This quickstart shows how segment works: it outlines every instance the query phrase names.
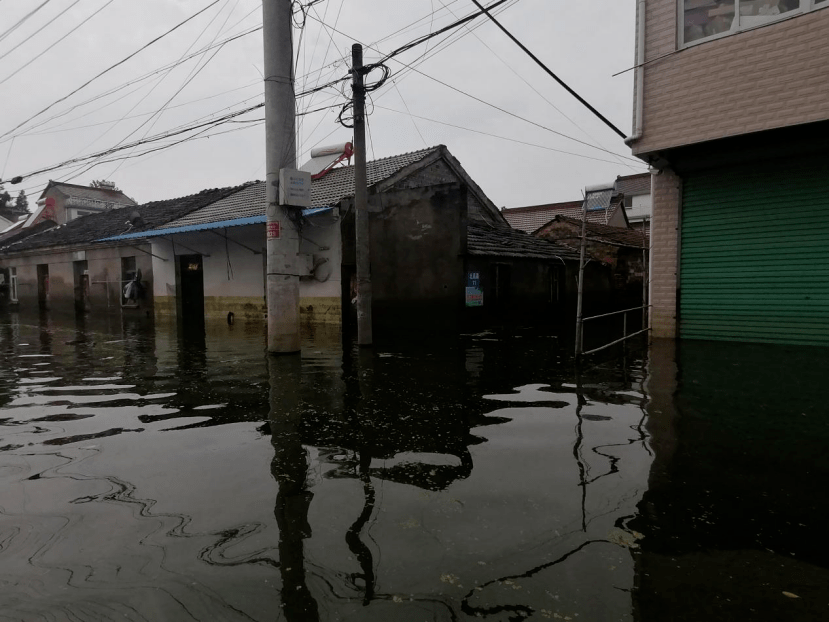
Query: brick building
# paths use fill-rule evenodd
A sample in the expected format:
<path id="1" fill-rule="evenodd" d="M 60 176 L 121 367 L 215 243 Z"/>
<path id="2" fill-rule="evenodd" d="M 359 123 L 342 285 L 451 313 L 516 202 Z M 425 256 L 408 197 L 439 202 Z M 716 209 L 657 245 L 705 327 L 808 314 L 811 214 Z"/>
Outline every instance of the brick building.
<path id="1" fill-rule="evenodd" d="M 821 60 L 829 49 L 829 6 L 828 0 L 649 0 L 638 2 L 636 87 L 634 98 L 634 133 L 628 141 L 634 153 L 655 168 L 652 187 L 652 326 L 657 337 L 829 345 L 829 146 L 829 76 Z"/>

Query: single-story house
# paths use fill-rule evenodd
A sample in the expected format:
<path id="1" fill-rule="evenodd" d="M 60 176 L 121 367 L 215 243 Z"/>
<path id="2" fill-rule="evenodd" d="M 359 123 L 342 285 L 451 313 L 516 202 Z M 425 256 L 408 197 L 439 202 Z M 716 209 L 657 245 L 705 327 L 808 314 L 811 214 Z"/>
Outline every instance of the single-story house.
<path id="1" fill-rule="evenodd" d="M 633 228 L 615 227 L 587 220 L 585 225 L 586 241 L 586 257 L 606 267 L 609 278 L 609 288 L 600 294 L 593 287 L 587 287 L 585 294 L 589 306 L 597 308 L 607 307 L 624 308 L 631 308 L 642 305 L 646 295 L 647 272 L 649 239 L 645 231 Z M 533 233 L 534 236 L 555 241 L 577 252 L 581 244 L 582 219 L 559 215 Z"/>
<path id="2" fill-rule="evenodd" d="M 530 233 L 559 216 L 573 217 L 581 219 L 584 200 L 580 200 L 522 207 L 501 210 L 503 215 L 513 228 Z M 589 221 L 616 227 L 628 227 L 629 223 L 627 218 L 625 204 L 625 196 L 617 188 L 617 182 L 609 184 L 604 184 L 587 188 L 587 194 L 592 196 L 588 210 L 587 217 Z"/>
<path id="3" fill-rule="evenodd" d="M 569 248 L 512 230 L 496 207 L 443 145 L 437 147 L 368 162 L 369 210 L 374 319 L 378 328 L 425 324 L 457 328 L 463 318 L 501 313 L 507 300 L 520 304 L 524 313 L 553 317 L 549 310 L 561 306 L 566 269 L 573 273 L 576 257 Z M 18 269 L 18 304 L 38 303 L 42 271 L 60 276 L 60 285 L 51 282 L 46 303 L 53 306 L 58 301 L 88 300 L 87 311 L 123 303 L 123 289 L 140 269 L 145 296 L 138 306 L 151 309 L 157 318 L 233 317 L 261 320 L 265 314 L 265 183 L 254 182 L 240 186 L 88 216 L 0 249 L 0 266 Z M 350 317 L 354 268 L 354 168 L 342 165 L 312 182 L 312 205 L 299 220 L 302 262 L 300 286 L 301 318 L 307 322 L 337 324 Z M 128 256 L 136 260 L 132 273 L 116 263 Z M 84 299 L 82 274 L 88 270 L 91 295 Z M 106 295 L 91 296 L 99 283 Z"/>

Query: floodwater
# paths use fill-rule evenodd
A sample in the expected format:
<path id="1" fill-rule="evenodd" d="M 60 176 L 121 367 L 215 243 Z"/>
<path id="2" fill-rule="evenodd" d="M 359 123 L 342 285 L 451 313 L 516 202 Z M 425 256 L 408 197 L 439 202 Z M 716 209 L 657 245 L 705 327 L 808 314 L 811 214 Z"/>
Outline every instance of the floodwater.
<path id="1" fill-rule="evenodd" d="M 329 331 L 307 331 L 301 357 L 267 357 L 262 326 L 214 324 L 192 335 L 146 322 L 34 319 L 0 315 L 0 620 L 147 620 L 426 621 L 824 620 L 829 619 L 829 561 L 827 539 L 829 421 L 824 389 L 828 367 L 826 350 L 702 343 L 661 343 L 597 356 L 576 376 L 568 351 L 553 335 L 491 332 L 359 350 Z"/>

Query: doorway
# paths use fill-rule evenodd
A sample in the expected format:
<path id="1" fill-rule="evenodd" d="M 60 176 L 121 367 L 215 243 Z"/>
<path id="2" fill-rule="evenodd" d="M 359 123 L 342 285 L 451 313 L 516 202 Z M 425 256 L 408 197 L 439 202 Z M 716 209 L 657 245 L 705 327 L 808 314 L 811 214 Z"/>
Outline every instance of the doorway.
<path id="1" fill-rule="evenodd" d="M 49 307 L 49 268 L 48 264 L 37 264 L 37 271 L 38 302 L 41 310 L 47 310 Z"/>
<path id="2" fill-rule="evenodd" d="M 90 291 L 89 284 L 88 264 L 86 260 L 73 262 L 74 286 L 74 295 L 76 312 L 81 313 L 89 311 L 89 295 Z"/>
<path id="3" fill-rule="evenodd" d="M 201 255 L 180 255 L 178 259 L 179 297 L 179 318 L 186 324 L 194 323 L 203 324 L 204 320 L 204 292 L 203 259 Z"/>

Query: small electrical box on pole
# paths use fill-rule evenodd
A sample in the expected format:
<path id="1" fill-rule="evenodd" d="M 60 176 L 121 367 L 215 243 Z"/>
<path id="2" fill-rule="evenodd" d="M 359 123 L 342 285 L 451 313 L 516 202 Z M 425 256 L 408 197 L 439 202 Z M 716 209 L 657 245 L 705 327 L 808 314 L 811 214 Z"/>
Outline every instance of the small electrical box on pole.
<path id="1" fill-rule="evenodd" d="M 370 247 L 369 240 L 370 234 L 367 204 L 367 177 L 365 119 L 365 95 L 363 57 L 363 47 L 355 43 L 352 47 L 352 69 L 354 108 L 355 206 L 356 254 L 357 302 L 358 345 L 365 346 L 371 345 L 373 341 L 372 330 L 372 291 L 370 269 Z"/>
<path id="2" fill-rule="evenodd" d="M 266 290 L 268 325 L 267 347 L 270 354 L 300 353 L 299 274 L 299 233 L 297 227 L 300 220 L 297 208 L 284 205 L 291 200 L 291 188 L 286 188 L 279 182 L 296 173 L 295 105 L 292 32 L 292 0 L 263 0 L 263 19 L 266 137 L 266 212 L 267 216 L 266 237 L 267 259 Z"/>

